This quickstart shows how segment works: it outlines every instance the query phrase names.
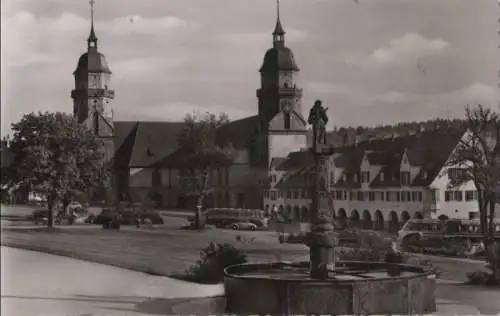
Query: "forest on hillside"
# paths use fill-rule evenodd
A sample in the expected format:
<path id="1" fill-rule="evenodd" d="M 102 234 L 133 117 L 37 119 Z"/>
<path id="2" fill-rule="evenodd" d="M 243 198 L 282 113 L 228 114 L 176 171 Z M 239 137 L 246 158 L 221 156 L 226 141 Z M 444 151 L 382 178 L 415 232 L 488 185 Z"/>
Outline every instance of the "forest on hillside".
<path id="1" fill-rule="evenodd" d="M 358 126 L 354 127 L 336 127 L 331 131 L 328 132 L 328 143 L 332 145 L 349 145 L 353 144 L 357 141 L 361 140 L 381 138 L 394 137 L 411 134 L 417 134 L 424 131 L 443 129 L 461 129 L 465 127 L 466 123 L 465 119 L 459 119 L 455 118 L 451 119 L 438 118 L 430 120 L 417 122 L 401 122 L 391 125 L 382 125 L 371 127 Z M 309 137 L 312 138 L 311 132 Z"/>

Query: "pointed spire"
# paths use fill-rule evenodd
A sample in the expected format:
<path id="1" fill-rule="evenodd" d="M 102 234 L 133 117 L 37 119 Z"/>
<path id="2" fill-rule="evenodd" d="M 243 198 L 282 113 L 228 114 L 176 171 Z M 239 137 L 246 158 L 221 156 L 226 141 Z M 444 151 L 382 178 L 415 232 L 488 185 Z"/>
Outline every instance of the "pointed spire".
<path id="1" fill-rule="evenodd" d="M 277 18 L 275 28 L 273 32 L 273 41 L 274 45 L 279 44 L 284 44 L 284 36 L 285 32 L 282 26 L 280 19 L 280 5 L 279 1 L 281 0 L 276 0 L 277 6 Z"/>
<path id="2" fill-rule="evenodd" d="M 97 47 L 97 38 L 94 29 L 94 8 L 95 0 L 91 0 L 89 1 L 90 5 L 91 25 L 90 36 L 89 34 L 88 43 L 89 48 L 92 47 Z"/>

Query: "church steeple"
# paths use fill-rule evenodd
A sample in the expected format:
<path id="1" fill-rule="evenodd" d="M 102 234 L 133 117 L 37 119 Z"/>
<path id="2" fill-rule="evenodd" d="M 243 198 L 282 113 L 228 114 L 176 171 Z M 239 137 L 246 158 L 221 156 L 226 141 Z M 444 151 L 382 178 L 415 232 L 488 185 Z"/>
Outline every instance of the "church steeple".
<path id="1" fill-rule="evenodd" d="M 91 0 L 89 1 L 90 5 L 91 25 L 91 28 L 89 36 L 87 42 L 88 40 L 88 47 L 89 51 L 91 48 L 97 49 L 97 41 L 98 41 L 97 37 L 95 33 L 94 26 L 94 8 L 95 0 Z"/>
<path id="2" fill-rule="evenodd" d="M 280 7 L 279 0 L 276 0 L 277 4 L 277 18 L 275 28 L 273 32 L 273 46 L 282 45 L 284 45 L 284 43 L 285 37 L 284 39 L 285 32 L 282 26 L 280 19 Z"/>

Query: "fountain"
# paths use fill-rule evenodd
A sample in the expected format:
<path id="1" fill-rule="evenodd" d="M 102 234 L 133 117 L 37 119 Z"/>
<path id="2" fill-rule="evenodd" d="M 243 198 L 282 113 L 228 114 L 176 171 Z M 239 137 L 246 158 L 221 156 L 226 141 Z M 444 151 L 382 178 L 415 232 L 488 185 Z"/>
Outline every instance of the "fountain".
<path id="1" fill-rule="evenodd" d="M 320 213 L 319 200 L 320 157 L 329 154 L 326 142 L 326 124 L 328 120 L 326 110 L 318 99 L 310 111 L 308 121 L 313 127 L 313 145 L 311 150 L 314 155 L 315 171 L 315 180 L 312 187 L 312 204 L 310 217 L 311 229 L 307 236 L 306 243 L 310 249 L 310 262 L 285 263 L 281 262 L 265 264 L 243 264 L 230 266 L 225 269 L 224 285 L 226 296 L 226 312 L 232 314 L 299 315 L 312 314 L 349 315 L 384 314 L 423 314 L 436 311 L 435 298 L 435 276 L 433 272 L 427 271 L 423 267 L 381 262 L 360 262 L 352 261 L 336 262 L 335 251 L 337 240 L 332 220 Z"/>

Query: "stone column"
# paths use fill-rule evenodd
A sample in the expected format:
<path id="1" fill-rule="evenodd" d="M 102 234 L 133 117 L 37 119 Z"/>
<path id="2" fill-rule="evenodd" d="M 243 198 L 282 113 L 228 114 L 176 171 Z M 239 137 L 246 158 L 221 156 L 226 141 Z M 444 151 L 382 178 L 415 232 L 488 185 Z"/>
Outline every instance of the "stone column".
<path id="1" fill-rule="evenodd" d="M 328 151 L 325 135 L 326 131 L 324 127 L 327 122 L 326 109 L 321 106 L 321 101 L 317 100 L 310 112 L 308 121 L 313 127 L 313 143 L 311 151 L 314 156 L 314 181 L 311 190 L 311 194 L 312 202 L 310 215 L 311 231 L 307 234 L 306 243 L 310 250 L 310 274 L 311 278 L 320 279 L 324 279 L 328 278 L 328 272 L 335 269 L 334 249 L 336 242 L 332 220 L 327 214 L 321 214 L 320 209 L 320 191 L 324 189 L 320 185 L 320 176 L 321 168 L 320 164 L 321 156 L 326 156 Z"/>

